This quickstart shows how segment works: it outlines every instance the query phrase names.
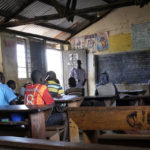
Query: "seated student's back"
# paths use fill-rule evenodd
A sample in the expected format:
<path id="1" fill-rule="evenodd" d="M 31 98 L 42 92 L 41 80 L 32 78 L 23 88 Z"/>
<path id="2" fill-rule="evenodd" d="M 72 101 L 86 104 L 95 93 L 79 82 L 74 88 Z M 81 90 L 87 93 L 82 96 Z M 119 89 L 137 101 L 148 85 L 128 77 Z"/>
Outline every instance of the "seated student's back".
<path id="1" fill-rule="evenodd" d="M 83 96 L 83 89 L 81 88 L 76 87 L 76 82 L 75 78 L 71 77 L 68 79 L 68 83 L 70 88 L 68 88 L 65 92 L 66 95 L 70 95 Z"/>
<path id="2" fill-rule="evenodd" d="M 43 76 L 41 72 L 37 70 L 36 70 L 32 72 L 31 76 L 33 83 L 34 84 L 30 84 L 26 86 L 25 95 L 25 104 L 28 105 L 38 105 L 49 104 L 49 105 L 53 103 L 54 101 L 50 94 L 49 93 L 48 89 L 47 89 L 46 85 L 42 84 L 42 80 Z"/>
<path id="3" fill-rule="evenodd" d="M 61 84 L 60 86 L 59 81 L 56 77 L 56 73 L 54 71 L 50 71 L 48 72 L 47 73 L 47 77 L 46 78 L 48 85 L 47 86 L 50 93 L 52 97 L 57 97 L 61 96 L 62 93 L 63 95 L 63 90 Z"/>
<path id="4" fill-rule="evenodd" d="M 15 101 L 17 97 L 16 96 L 10 88 L 5 84 L 4 85 L 5 81 L 5 78 L 2 72 L 0 72 L 0 105 L 6 105 L 15 104 Z"/>
<path id="5" fill-rule="evenodd" d="M 110 82 L 104 85 L 99 86 L 97 89 L 99 96 L 104 97 L 111 97 L 112 95 L 112 97 L 116 95 L 116 90 L 113 83 Z"/>

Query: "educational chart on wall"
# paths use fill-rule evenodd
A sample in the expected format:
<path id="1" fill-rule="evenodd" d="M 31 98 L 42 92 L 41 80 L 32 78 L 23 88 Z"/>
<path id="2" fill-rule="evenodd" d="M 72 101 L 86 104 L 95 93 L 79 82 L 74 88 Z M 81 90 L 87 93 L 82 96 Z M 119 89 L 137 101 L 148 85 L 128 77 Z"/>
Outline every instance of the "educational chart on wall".
<path id="1" fill-rule="evenodd" d="M 76 37 L 74 40 L 74 48 L 77 49 L 84 49 L 85 47 L 85 38 L 83 37 Z"/>
<path id="2" fill-rule="evenodd" d="M 95 51 L 96 53 L 96 34 L 92 34 L 90 35 L 86 35 L 85 38 L 85 49 L 86 47 L 89 51 L 94 53 Z"/>
<path id="3" fill-rule="evenodd" d="M 100 33 L 88 35 L 86 35 L 82 37 L 77 37 L 71 40 L 72 47 L 76 49 L 87 49 L 90 53 L 94 53 L 104 50 L 108 50 L 109 48 L 108 36 L 108 32 L 103 32 L 105 33 Z"/>
<path id="4" fill-rule="evenodd" d="M 97 46 L 97 50 L 100 51 L 104 50 L 108 50 L 109 46 L 108 45 L 108 33 L 106 32 L 102 33 L 98 33 L 96 37 Z"/>
<path id="5" fill-rule="evenodd" d="M 131 28 L 132 30 L 132 37 L 133 49 L 139 50 L 145 48 L 149 48 L 150 46 L 150 22 L 146 23 L 136 24 L 133 24 Z"/>

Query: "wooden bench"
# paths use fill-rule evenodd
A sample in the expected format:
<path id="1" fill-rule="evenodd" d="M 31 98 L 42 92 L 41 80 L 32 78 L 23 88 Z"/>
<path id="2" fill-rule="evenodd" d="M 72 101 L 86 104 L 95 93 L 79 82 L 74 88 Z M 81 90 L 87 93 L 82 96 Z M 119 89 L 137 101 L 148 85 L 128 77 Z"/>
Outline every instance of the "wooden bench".
<path id="1" fill-rule="evenodd" d="M 121 107 L 84 107 L 72 108 L 68 108 L 69 121 L 69 125 L 70 141 L 75 142 L 79 142 L 79 129 L 83 130 L 83 136 L 84 140 L 86 143 L 97 142 L 97 130 L 149 130 L 150 128 L 150 107 L 148 106 L 125 106 Z"/>
<path id="2" fill-rule="evenodd" d="M 89 144 L 77 143 L 79 144 L 68 142 L 54 142 L 46 140 L 37 139 L 25 138 L 9 136 L 0 136 L 0 150 L 17 150 L 21 149 L 26 150 L 30 149 L 35 150 L 70 150 L 133 150 L 133 147 L 113 146 L 111 145 L 90 144 Z M 134 147 L 134 150 L 149 150 L 149 148 L 144 148 Z"/>

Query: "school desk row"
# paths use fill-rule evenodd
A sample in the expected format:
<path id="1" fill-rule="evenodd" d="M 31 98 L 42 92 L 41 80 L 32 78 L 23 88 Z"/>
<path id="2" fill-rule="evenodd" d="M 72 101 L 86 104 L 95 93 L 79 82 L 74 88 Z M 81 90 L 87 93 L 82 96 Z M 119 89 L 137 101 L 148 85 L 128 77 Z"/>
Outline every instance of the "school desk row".
<path id="1" fill-rule="evenodd" d="M 85 142 L 93 141 L 97 141 L 97 130 L 150 130 L 150 106 L 135 106 L 109 107 L 79 107 L 84 98 L 72 97 L 67 97 L 64 99 L 56 99 L 56 103 L 59 102 L 66 102 L 72 106 L 67 108 L 68 115 L 69 119 L 69 129 L 70 141 L 76 142 L 80 140 L 79 137 L 79 129 L 83 130 L 83 136 Z M 46 131 L 45 122 L 48 116 L 52 110 L 52 106 L 44 106 L 46 105 L 39 106 L 35 106 L 15 105 L 10 106 L 0 106 L 0 118 L 10 117 L 13 114 L 18 113 L 22 113 L 28 115 L 28 119 L 24 121 L 16 122 L 11 121 L 7 122 L 0 122 L 1 135 L 6 134 L 4 135 L 9 135 L 22 136 L 26 135 L 33 138 L 45 138 Z M 22 126 L 22 131 L 20 128 L 16 128 L 13 130 L 15 126 Z M 140 97 L 149 99 L 150 97 L 144 97 Z"/>

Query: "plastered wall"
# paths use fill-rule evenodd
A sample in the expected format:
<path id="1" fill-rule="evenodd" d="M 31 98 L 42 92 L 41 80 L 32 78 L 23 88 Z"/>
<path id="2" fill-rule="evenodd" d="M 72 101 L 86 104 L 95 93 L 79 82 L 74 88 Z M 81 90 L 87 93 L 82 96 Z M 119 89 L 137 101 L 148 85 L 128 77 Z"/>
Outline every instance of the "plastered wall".
<path id="1" fill-rule="evenodd" d="M 4 33 L 0 33 L 0 46 L 1 44 L 0 49 L 0 72 L 1 70 L 4 74 L 6 79 L 6 83 L 9 80 L 13 80 L 17 83 L 17 87 L 16 91 L 19 92 L 20 87 L 24 85 L 27 81 L 31 81 L 28 79 L 18 79 L 18 73 L 17 68 L 18 70 L 17 62 L 16 45 L 16 36 L 13 34 Z"/>
<path id="2" fill-rule="evenodd" d="M 15 80 L 16 82 L 18 81 L 17 76 L 17 66 L 16 51 L 16 36 L 14 34 L 2 33 L 1 34 L 1 45 L 2 61 L 3 71 L 7 82 L 7 80 Z"/>
<path id="3" fill-rule="evenodd" d="M 87 28 L 75 36 L 76 37 L 80 37 L 85 35 L 89 35 L 94 33 L 103 32 L 108 32 L 109 36 L 114 37 L 117 39 L 117 35 L 118 37 L 122 36 L 124 37 L 128 35 L 128 38 L 131 39 L 130 37 L 131 35 L 131 25 L 134 24 L 138 24 L 146 22 L 150 22 L 150 4 L 143 7 L 144 8 L 139 8 L 139 6 L 131 6 L 117 9 L 112 12 L 102 19 L 96 23 Z M 95 65 L 90 65 L 95 62 L 93 62 L 93 58 L 94 57 L 90 56 L 88 58 L 88 67 L 89 71 L 88 80 L 90 86 L 89 87 L 89 93 L 90 95 L 94 95 L 95 83 L 95 74 L 94 69 L 95 71 Z M 131 51 L 132 49 L 131 41 L 130 40 L 126 40 L 126 42 L 127 42 L 125 46 L 129 48 L 126 48 L 120 50 L 120 51 L 116 48 L 114 47 L 118 45 L 113 45 L 113 51 L 109 49 L 110 50 L 100 52 L 95 55 L 100 55 L 105 54 L 116 52 Z M 95 54 L 88 54 L 90 55 L 94 55 Z"/>

